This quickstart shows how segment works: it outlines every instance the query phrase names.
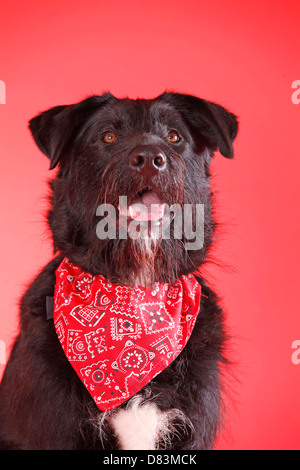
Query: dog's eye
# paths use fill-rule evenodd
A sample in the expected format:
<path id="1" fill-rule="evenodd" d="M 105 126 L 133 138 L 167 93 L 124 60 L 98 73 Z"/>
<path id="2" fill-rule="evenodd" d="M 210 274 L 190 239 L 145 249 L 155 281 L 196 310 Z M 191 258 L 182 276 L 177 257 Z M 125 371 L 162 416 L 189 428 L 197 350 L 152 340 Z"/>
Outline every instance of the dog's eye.
<path id="1" fill-rule="evenodd" d="M 114 133 L 110 131 L 108 132 L 106 132 L 103 137 L 102 140 L 107 143 L 111 143 L 115 141 L 116 137 Z"/>
<path id="2" fill-rule="evenodd" d="M 179 134 L 175 131 L 169 131 L 167 135 L 167 140 L 172 143 L 176 143 L 179 142 L 180 138 Z"/>

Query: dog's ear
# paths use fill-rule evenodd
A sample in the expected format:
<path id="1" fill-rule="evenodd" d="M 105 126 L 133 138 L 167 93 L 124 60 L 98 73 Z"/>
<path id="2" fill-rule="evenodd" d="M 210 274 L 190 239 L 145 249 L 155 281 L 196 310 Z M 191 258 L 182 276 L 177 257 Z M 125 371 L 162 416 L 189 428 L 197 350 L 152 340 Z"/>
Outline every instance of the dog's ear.
<path id="1" fill-rule="evenodd" d="M 201 136 L 206 142 L 213 153 L 218 147 L 220 152 L 224 157 L 233 158 L 234 152 L 232 144 L 238 132 L 238 124 L 237 117 L 223 107 L 212 102 L 190 95 L 175 93 L 165 93 L 158 98 L 164 99 L 180 111 L 186 123 L 192 131 L 194 136 Z"/>
<path id="2" fill-rule="evenodd" d="M 92 113 L 109 101 L 116 99 L 110 93 L 106 93 L 101 96 L 92 96 L 76 104 L 59 106 L 54 107 L 41 113 L 29 121 L 29 128 L 36 143 L 39 148 L 50 160 L 50 169 L 54 169 L 63 156 L 68 150 L 82 126 Z"/>

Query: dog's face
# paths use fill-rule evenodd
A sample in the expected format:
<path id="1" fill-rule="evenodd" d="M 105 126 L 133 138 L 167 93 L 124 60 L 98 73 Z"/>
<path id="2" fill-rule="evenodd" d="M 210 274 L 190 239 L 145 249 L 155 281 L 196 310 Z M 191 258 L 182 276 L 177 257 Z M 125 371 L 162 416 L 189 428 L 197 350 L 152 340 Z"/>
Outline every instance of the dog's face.
<path id="1" fill-rule="evenodd" d="M 72 261 L 93 274 L 102 274 L 112 281 L 132 285 L 152 283 L 156 281 L 173 282 L 179 275 L 193 271 L 203 262 L 212 239 L 213 223 L 211 212 L 209 177 L 209 165 L 212 156 L 217 149 L 227 158 L 233 158 L 232 142 L 237 134 L 237 121 L 235 116 L 220 106 L 189 95 L 166 93 L 152 100 L 117 99 L 108 93 L 101 96 L 91 97 L 75 105 L 55 107 L 39 115 L 30 121 L 30 128 L 37 145 L 50 159 L 50 169 L 59 164 L 57 175 L 51 183 L 52 193 L 52 204 L 49 214 L 49 222 L 53 235 L 55 248 Z M 199 228 L 201 222 L 201 243 L 197 243 Z M 203 208 L 199 221 L 196 214 L 199 207 Z M 191 220 L 186 220 L 189 213 Z"/>

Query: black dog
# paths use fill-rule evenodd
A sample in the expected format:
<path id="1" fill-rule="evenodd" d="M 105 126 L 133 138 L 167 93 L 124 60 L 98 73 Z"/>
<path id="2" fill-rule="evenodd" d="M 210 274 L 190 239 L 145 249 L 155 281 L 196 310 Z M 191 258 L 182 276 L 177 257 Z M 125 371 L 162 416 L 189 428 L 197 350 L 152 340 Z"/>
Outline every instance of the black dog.
<path id="1" fill-rule="evenodd" d="M 135 290 L 138 286 L 175 285 L 178 279 L 186 279 L 204 263 L 213 240 L 214 224 L 212 213 L 209 166 L 211 158 L 217 149 L 227 158 L 233 158 L 232 144 L 238 129 L 236 116 L 218 105 L 189 95 L 166 93 L 152 100 L 118 99 L 107 93 L 101 96 L 94 96 L 74 105 L 55 107 L 30 120 L 30 129 L 39 148 L 50 160 L 50 170 L 59 165 L 56 176 L 51 183 L 51 206 L 48 218 L 57 255 L 34 280 L 21 301 L 20 330 L 7 365 L 0 388 L 0 447 L 6 449 L 212 449 L 221 416 L 221 365 L 226 362 L 224 351 L 226 339 L 222 312 L 215 295 L 199 274 L 195 275 L 201 294 L 200 310 L 190 338 L 181 353 L 135 395 L 109 411 L 101 410 L 70 364 L 62 348 L 52 319 L 47 318 L 46 304 L 54 295 L 58 267 L 64 258 L 86 274 L 82 290 L 87 288 L 88 279 L 95 279 L 101 275 L 110 282 Z M 181 238 L 175 235 L 176 210 L 166 215 L 166 207 L 183 208 L 184 204 L 192 208 L 192 224 L 194 240 L 183 227 Z M 116 229 L 113 237 L 99 237 L 99 221 L 105 221 L 107 227 L 114 219 L 108 217 L 108 211 L 97 212 L 98 207 L 115 208 Z M 201 245 L 187 249 L 187 243 L 195 241 L 197 237 L 195 211 L 198 204 L 204 206 L 203 221 L 204 230 Z M 134 206 L 142 202 L 146 207 L 155 206 L 151 216 L 142 217 Z M 120 237 L 120 232 L 128 230 L 130 222 L 135 222 L 135 234 L 146 232 L 146 236 Z M 108 328 L 104 310 L 99 307 L 98 324 Z M 126 196 L 127 207 L 121 207 L 120 196 Z M 135 337 L 128 335 L 134 348 L 139 344 Z M 170 237 L 161 235 L 167 226 Z"/>

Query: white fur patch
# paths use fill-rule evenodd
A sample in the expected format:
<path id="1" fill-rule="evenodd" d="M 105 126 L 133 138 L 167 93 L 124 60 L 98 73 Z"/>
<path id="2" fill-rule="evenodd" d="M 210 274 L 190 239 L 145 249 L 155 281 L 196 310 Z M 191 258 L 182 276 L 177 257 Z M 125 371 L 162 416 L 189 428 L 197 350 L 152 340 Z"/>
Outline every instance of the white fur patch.
<path id="1" fill-rule="evenodd" d="M 186 418 L 183 412 L 177 409 L 173 409 L 162 412 L 152 401 L 143 401 L 143 396 L 137 395 L 129 401 L 127 408 L 119 410 L 110 415 L 109 421 L 119 442 L 121 450 L 154 450 L 159 448 L 164 449 L 170 448 L 171 439 L 173 435 L 179 432 L 184 435 L 188 428 L 192 426 L 191 422 Z"/>
<path id="2" fill-rule="evenodd" d="M 126 409 L 122 409 L 111 417 L 111 424 L 119 441 L 121 449 L 126 450 L 154 450 L 157 438 L 158 431 L 161 418 L 157 408 L 151 404 L 146 404 L 141 407 Z"/>

